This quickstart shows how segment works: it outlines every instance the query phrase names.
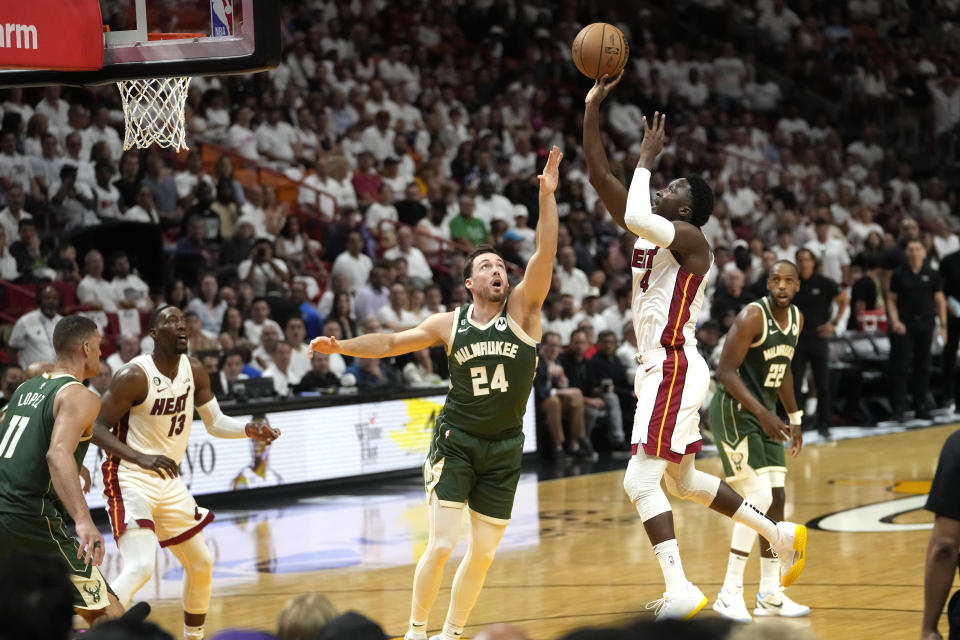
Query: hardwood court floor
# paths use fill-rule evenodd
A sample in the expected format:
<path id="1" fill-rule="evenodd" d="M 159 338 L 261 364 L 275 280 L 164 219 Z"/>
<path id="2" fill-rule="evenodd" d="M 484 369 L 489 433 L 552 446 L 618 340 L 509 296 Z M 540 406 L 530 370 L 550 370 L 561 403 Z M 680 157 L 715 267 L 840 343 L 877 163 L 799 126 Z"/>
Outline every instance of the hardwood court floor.
<path id="1" fill-rule="evenodd" d="M 844 530 L 810 530 L 807 569 L 788 594 L 813 608 L 812 616 L 796 623 L 809 626 L 824 639 L 908 638 L 917 636 L 922 608 L 923 563 L 932 515 L 920 510 L 927 483 L 932 477 L 941 445 L 955 425 L 811 446 L 788 465 L 787 519 L 816 523 L 822 516 L 867 505 L 876 506 L 819 520 L 821 527 Z M 218 520 L 205 530 L 217 561 L 207 635 L 227 626 L 272 629 L 276 614 L 288 598 L 307 591 L 324 592 L 339 609 L 358 609 L 380 622 L 389 635 L 403 635 L 406 625 L 414 564 L 426 540 L 425 507 L 414 479 L 382 494 L 325 495 L 302 499 L 295 505 L 251 511 L 218 511 Z M 537 482 L 535 474 L 524 474 L 511 524 L 465 634 L 469 636 L 488 623 L 507 621 L 522 627 L 534 640 L 556 638 L 563 632 L 586 625 L 607 625 L 626 621 L 662 592 L 661 574 L 642 527 L 621 488 L 622 470 Z M 697 505 L 672 499 L 683 562 L 689 578 L 713 601 L 726 569 L 730 521 Z M 180 570 L 169 551 L 159 553 L 157 574 L 137 596 L 154 604 L 152 619 L 180 637 Z M 430 630 L 441 627 L 462 542 L 445 570 L 444 585 L 430 620 Z M 745 586 L 749 610 L 760 574 L 755 553 L 747 567 Z M 118 573 L 117 547 L 111 542 L 105 572 L 108 578 Z M 715 474 L 720 468 L 717 458 L 698 460 L 698 467 Z M 888 525 L 879 520 L 898 513 Z M 715 615 L 708 606 L 701 615 Z"/>

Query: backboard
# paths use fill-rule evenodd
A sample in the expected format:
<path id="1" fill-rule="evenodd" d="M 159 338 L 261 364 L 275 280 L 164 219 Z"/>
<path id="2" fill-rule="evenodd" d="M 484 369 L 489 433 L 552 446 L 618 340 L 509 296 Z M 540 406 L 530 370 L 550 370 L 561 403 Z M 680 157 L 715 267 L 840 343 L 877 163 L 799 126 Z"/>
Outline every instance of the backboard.
<path id="1" fill-rule="evenodd" d="M 58 85 L 78 86 L 107 84 L 121 80 L 256 72 L 274 67 L 280 62 L 281 52 L 279 2 L 275 0 L 69 0 L 99 3 L 102 22 L 109 31 L 103 33 L 102 42 L 90 42 L 89 46 L 104 46 L 103 67 L 92 71 L 71 71 L 48 69 L 22 69 L 0 70 L 0 87 L 20 87 Z M 4 49 L 0 46 L 0 68 L 4 65 Z M 161 34 L 176 35 L 175 40 Z"/>

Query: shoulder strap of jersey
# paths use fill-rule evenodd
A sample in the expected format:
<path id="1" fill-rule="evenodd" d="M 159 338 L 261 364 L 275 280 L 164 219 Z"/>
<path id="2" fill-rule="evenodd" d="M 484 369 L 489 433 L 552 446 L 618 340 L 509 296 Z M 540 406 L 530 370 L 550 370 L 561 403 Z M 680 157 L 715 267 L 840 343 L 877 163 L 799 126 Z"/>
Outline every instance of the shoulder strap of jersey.
<path id="1" fill-rule="evenodd" d="M 755 305 L 761 310 L 763 317 L 762 327 L 763 327 L 761 335 L 755 342 L 751 343 L 751 348 L 757 347 L 763 344 L 767 338 L 768 330 L 768 323 L 769 315 L 765 303 L 765 298 L 762 298 L 756 301 L 752 302 L 747 306 Z"/>

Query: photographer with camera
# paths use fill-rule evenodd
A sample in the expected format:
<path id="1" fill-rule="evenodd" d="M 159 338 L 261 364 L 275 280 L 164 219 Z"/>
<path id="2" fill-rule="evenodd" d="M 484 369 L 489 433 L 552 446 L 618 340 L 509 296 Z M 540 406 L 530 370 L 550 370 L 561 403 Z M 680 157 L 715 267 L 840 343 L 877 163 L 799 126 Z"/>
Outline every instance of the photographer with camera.
<path id="1" fill-rule="evenodd" d="M 266 296 L 268 292 L 285 291 L 291 282 L 291 275 L 285 263 L 282 259 L 274 257 L 272 242 L 266 238 L 260 238 L 255 242 L 250 258 L 241 262 L 238 268 L 238 275 L 241 280 L 251 284 L 255 296 L 260 297 Z"/>

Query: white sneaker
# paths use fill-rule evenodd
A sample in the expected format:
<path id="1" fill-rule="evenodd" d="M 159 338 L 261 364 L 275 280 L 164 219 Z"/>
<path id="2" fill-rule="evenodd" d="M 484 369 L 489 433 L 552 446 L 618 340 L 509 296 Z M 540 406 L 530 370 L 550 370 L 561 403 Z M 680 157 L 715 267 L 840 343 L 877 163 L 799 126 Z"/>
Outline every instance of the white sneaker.
<path id="1" fill-rule="evenodd" d="M 676 593 L 665 592 L 662 598 L 647 604 L 645 608 L 654 610 L 655 620 L 672 619 L 686 620 L 693 617 L 707 604 L 708 600 L 696 586 L 688 581 L 686 590 Z"/>
<path id="2" fill-rule="evenodd" d="M 762 616 L 802 617 L 810 614 L 810 607 L 796 603 L 785 595 L 783 587 L 772 592 L 764 594 L 758 592 L 756 599 L 756 607 L 753 615 Z"/>
<path id="3" fill-rule="evenodd" d="M 427 640 L 426 632 L 417 633 L 409 630 L 404 634 L 403 640 Z"/>
<path id="4" fill-rule="evenodd" d="M 747 610 L 743 596 L 743 586 L 732 589 L 721 588 L 718 592 L 717 598 L 712 608 L 721 615 L 726 618 L 741 622 L 750 622 L 752 619 Z"/>
<path id="5" fill-rule="evenodd" d="M 807 539 L 807 531 L 805 526 L 787 522 L 779 522 L 776 526 L 780 538 L 775 542 L 771 544 L 771 548 L 779 559 L 781 569 L 780 586 L 787 587 L 793 583 L 803 570 L 805 563 L 805 554 Z"/>

